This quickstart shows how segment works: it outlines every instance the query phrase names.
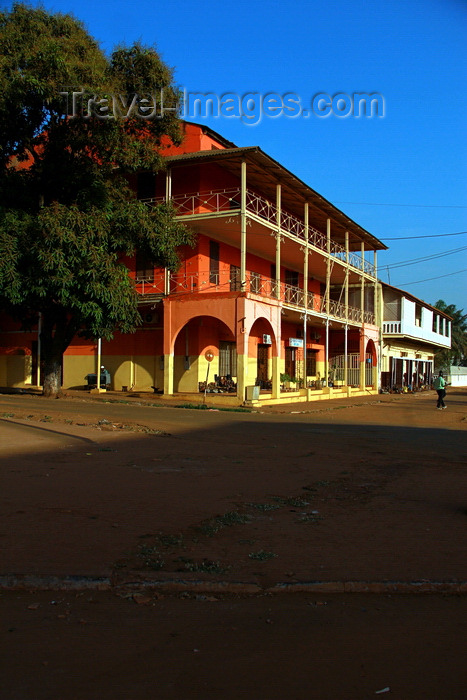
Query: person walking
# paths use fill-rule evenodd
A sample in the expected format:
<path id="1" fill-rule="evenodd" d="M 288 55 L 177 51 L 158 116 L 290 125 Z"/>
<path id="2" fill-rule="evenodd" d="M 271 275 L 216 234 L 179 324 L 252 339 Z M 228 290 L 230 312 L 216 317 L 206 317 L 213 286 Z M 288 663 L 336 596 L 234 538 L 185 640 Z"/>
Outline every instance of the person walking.
<path id="1" fill-rule="evenodd" d="M 446 383 L 441 370 L 438 377 L 434 380 L 433 385 L 434 389 L 436 390 L 438 395 L 437 406 L 437 410 L 442 410 L 446 408 L 444 401 L 444 397 L 446 396 Z"/>

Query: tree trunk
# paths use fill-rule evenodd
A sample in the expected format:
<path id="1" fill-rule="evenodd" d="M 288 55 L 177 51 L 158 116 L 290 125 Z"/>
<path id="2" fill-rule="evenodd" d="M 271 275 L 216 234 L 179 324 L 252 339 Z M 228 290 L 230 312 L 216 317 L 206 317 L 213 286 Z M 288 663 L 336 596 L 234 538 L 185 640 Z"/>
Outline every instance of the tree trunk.
<path id="1" fill-rule="evenodd" d="M 47 357 L 45 360 L 43 374 L 43 396 L 50 397 L 58 396 L 61 392 L 61 356 L 57 357 Z"/>
<path id="2" fill-rule="evenodd" d="M 61 368 L 63 355 L 79 327 L 79 324 L 71 318 L 67 318 L 67 314 L 65 310 L 58 306 L 53 306 L 43 311 L 42 318 L 41 343 L 42 355 L 44 364 L 43 375 L 43 395 L 49 397 L 59 396 L 61 392 L 62 378 Z"/>

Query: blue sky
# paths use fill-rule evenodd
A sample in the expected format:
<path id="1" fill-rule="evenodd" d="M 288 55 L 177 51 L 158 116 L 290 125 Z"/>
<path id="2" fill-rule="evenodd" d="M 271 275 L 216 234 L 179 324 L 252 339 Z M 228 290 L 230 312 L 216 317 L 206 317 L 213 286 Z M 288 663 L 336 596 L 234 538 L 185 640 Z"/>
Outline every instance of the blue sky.
<path id="1" fill-rule="evenodd" d="M 44 0 L 47 10 L 70 12 L 80 19 L 107 52 L 118 43 L 141 42 L 156 46 L 165 62 L 174 68 L 176 84 L 190 92 L 234 93 L 241 96 L 251 92 L 261 95 L 294 93 L 307 108 L 316 94 L 378 93 L 384 97 L 384 117 L 303 116 L 263 116 L 254 126 L 235 116 L 196 118 L 240 146 L 258 145 L 391 248 L 378 257 L 381 278 L 432 304 L 441 298 L 467 311 L 467 249 L 467 235 L 439 236 L 467 230 L 467 145 L 466 132 L 467 96 L 467 3 L 463 0 L 381 0 L 377 2 L 333 0 L 296 0 L 295 4 L 256 0 L 217 3 L 182 0 L 172 3 L 143 0 L 133 3 L 116 0 Z M 458 252 L 403 267 L 389 266 L 423 257 L 434 256 L 454 250 Z"/>

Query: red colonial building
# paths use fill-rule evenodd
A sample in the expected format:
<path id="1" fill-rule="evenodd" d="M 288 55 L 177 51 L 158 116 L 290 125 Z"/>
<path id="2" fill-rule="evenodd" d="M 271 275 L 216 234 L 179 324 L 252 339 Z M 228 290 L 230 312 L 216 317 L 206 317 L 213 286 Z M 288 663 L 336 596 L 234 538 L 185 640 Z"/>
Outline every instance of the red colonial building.
<path id="1" fill-rule="evenodd" d="M 377 251 L 387 247 L 258 147 L 238 147 L 205 126 L 184 122 L 185 139 L 181 147 L 166 146 L 166 171 L 129 177 L 140 199 L 152 206 L 163 200 L 172 200 L 179 218 L 196 233 L 195 246 L 180 249 L 181 265 L 176 273 L 154 267 L 139 255 L 125 261 L 138 293 L 143 324 L 134 334 L 116 336 L 111 342 L 102 341 L 98 358 L 96 344 L 76 337 L 63 359 L 63 388 L 83 387 L 87 373 L 95 372 L 99 360 L 109 370 L 113 390 L 162 392 L 166 397 L 180 394 L 222 400 L 228 403 L 298 401 L 378 391 L 381 326 L 378 308 Z M 0 334 L 0 385 L 22 387 L 40 384 L 40 344 L 37 332 L 25 333 L 10 323 Z"/>

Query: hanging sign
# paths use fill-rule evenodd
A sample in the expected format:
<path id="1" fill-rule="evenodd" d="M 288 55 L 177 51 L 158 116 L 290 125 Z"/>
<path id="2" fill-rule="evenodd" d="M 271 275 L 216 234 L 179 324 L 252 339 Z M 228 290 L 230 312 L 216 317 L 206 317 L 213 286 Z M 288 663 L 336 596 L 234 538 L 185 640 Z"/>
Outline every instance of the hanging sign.
<path id="1" fill-rule="evenodd" d="M 288 347 L 302 348 L 303 346 L 303 339 L 297 338 L 290 338 L 288 343 Z"/>

